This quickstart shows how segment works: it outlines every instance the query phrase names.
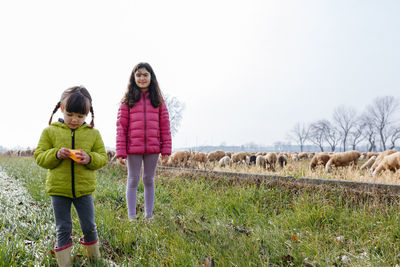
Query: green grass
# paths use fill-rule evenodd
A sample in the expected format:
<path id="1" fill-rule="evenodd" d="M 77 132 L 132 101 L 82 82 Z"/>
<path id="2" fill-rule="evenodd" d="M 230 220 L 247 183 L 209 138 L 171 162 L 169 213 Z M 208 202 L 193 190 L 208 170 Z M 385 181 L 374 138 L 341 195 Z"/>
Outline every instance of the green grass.
<path id="1" fill-rule="evenodd" d="M 138 220 L 132 223 L 127 220 L 125 197 L 126 171 L 121 165 L 109 165 L 98 172 L 98 185 L 95 194 L 96 220 L 103 257 L 118 264 L 137 266 L 199 266 L 204 258 L 211 257 L 218 266 L 393 266 L 400 263 L 400 236 L 399 199 L 392 197 L 365 194 L 335 189 L 304 187 L 300 188 L 293 185 L 270 184 L 258 181 L 182 174 L 161 173 L 157 176 L 154 221 L 148 222 L 143 217 L 143 183 L 138 188 Z M 7 219 L 2 215 L 0 242 L 0 265 L 10 262 L 15 266 L 26 265 L 56 265 L 48 252 L 55 237 L 52 214 L 50 200 L 45 191 L 45 171 L 36 165 L 32 159 L 0 158 L 0 167 L 23 185 L 29 193 L 40 212 L 33 212 L 23 216 L 13 209 L 15 219 Z M 81 236 L 77 216 L 73 212 L 75 240 Z M 84 254 L 75 241 L 74 254 Z M 82 257 L 75 261 L 75 265 L 87 264 Z M 16 225 L 7 222 L 19 221 Z"/>

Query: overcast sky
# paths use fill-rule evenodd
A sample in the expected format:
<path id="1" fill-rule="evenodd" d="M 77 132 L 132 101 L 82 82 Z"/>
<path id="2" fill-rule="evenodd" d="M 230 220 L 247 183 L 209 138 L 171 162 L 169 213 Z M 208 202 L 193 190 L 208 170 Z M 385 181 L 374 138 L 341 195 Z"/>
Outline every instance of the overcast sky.
<path id="1" fill-rule="evenodd" d="M 84 85 L 92 95 L 96 127 L 100 130 L 106 147 L 115 147 L 115 124 L 118 106 L 126 87 L 133 66 L 140 61 L 149 62 L 155 71 L 163 93 L 176 97 L 186 106 L 180 128 L 173 140 L 173 148 L 206 145 L 240 145 L 252 142 L 262 145 L 270 145 L 277 141 L 287 141 L 287 135 L 297 122 L 308 123 L 321 119 L 331 119 L 334 109 L 340 105 L 351 106 L 360 113 L 377 97 L 389 95 L 398 97 L 400 84 L 400 1 L 396 0 L 303 0 L 282 1 L 256 0 L 202 0 L 90 1 L 20 0 L 22 1 L 0 1 L 0 55 L 1 87 L 0 110 L 1 122 L 0 145 L 7 147 L 26 146 L 35 147 L 63 90 L 74 85 Z M 55 119 L 62 115 L 57 113 Z"/>

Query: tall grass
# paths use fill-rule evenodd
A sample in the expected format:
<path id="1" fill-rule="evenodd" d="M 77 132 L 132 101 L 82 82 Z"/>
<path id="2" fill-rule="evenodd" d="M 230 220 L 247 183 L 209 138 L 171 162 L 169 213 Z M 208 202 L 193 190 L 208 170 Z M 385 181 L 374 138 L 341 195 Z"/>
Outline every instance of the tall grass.
<path id="1" fill-rule="evenodd" d="M 400 263 L 400 245 L 399 198 L 390 196 L 372 195 L 323 187 L 315 188 L 308 186 L 300 188 L 293 185 L 277 185 L 259 181 L 166 172 L 157 175 L 154 220 L 148 221 L 143 218 L 144 209 L 143 188 L 141 183 L 138 190 L 138 220 L 134 222 L 127 221 L 125 197 L 126 170 L 122 166 L 110 164 L 98 172 L 98 185 L 95 194 L 96 220 L 103 257 L 120 265 L 141 266 L 200 266 L 204 258 L 212 258 L 218 266 L 393 266 Z M 29 234 L 22 224 L 28 219 L 21 218 L 14 231 L 21 235 L 10 244 L 10 235 L 0 235 L 0 263 L 10 261 L 16 266 L 23 264 L 40 265 L 54 265 L 55 261 L 49 254 L 44 252 L 55 237 L 54 229 L 40 229 L 37 225 L 52 224 L 52 218 L 38 214 L 31 214 L 33 227 L 39 229 Z M 22 184 L 42 209 L 51 213 L 51 205 L 44 191 L 44 171 L 35 165 L 32 159 L 10 159 L 0 158 L 0 167 Z M 32 241 L 29 246 L 43 248 L 39 259 L 26 249 L 25 239 Z M 76 240 L 81 234 L 74 214 L 74 235 Z M 88 263 L 81 257 L 75 260 L 76 267 Z M 83 254 L 81 248 L 75 243 L 74 254 Z M 3 229 L 14 228 L 3 221 Z"/>

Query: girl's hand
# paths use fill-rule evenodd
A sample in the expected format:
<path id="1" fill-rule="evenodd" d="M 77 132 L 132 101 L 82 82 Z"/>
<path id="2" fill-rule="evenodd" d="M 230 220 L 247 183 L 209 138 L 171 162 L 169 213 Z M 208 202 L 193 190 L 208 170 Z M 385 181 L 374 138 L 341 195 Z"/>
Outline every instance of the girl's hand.
<path id="1" fill-rule="evenodd" d="M 126 160 L 125 159 L 120 157 L 121 158 L 118 158 L 120 164 L 125 166 L 126 164 Z"/>
<path id="2" fill-rule="evenodd" d="M 161 157 L 162 161 L 162 164 L 166 164 L 168 162 L 169 156 L 170 155 L 162 155 Z"/>
<path id="3" fill-rule="evenodd" d="M 59 159 L 66 159 L 70 157 L 71 155 L 71 153 L 69 149 L 64 147 L 60 149 L 57 152 L 56 157 Z"/>
<path id="4" fill-rule="evenodd" d="M 78 158 L 79 161 L 76 162 L 83 165 L 90 163 L 91 159 L 91 157 L 83 150 L 79 150 L 79 151 L 75 153 L 77 158 Z"/>

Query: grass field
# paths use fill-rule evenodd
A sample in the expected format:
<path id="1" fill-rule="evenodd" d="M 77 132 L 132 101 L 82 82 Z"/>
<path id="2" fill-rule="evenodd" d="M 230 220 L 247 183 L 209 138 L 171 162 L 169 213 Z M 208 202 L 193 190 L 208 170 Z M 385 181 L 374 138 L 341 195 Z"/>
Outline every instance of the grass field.
<path id="1" fill-rule="evenodd" d="M 156 178 L 156 196 L 154 220 L 148 223 L 143 217 L 143 185 L 139 185 L 138 200 L 138 222 L 128 222 L 127 217 L 125 195 L 126 171 L 121 165 L 110 165 L 98 171 L 98 185 L 95 193 L 96 219 L 102 254 L 107 261 L 95 264 L 107 266 L 111 263 L 127 266 L 202 266 L 205 258 L 213 259 L 216 266 L 394 266 L 400 263 L 400 237 L 399 198 L 395 196 L 362 193 L 322 187 L 297 186 L 290 184 L 280 185 L 256 181 L 182 174 L 161 173 Z M 10 177 L 2 189 L 1 200 L 0 266 L 57 266 L 49 252 L 55 239 L 55 233 L 50 200 L 44 189 L 46 171 L 37 166 L 31 158 L 0 158 L 0 168 Z M 77 241 L 81 235 L 77 216 L 73 212 L 75 266 L 89 266 Z"/>

